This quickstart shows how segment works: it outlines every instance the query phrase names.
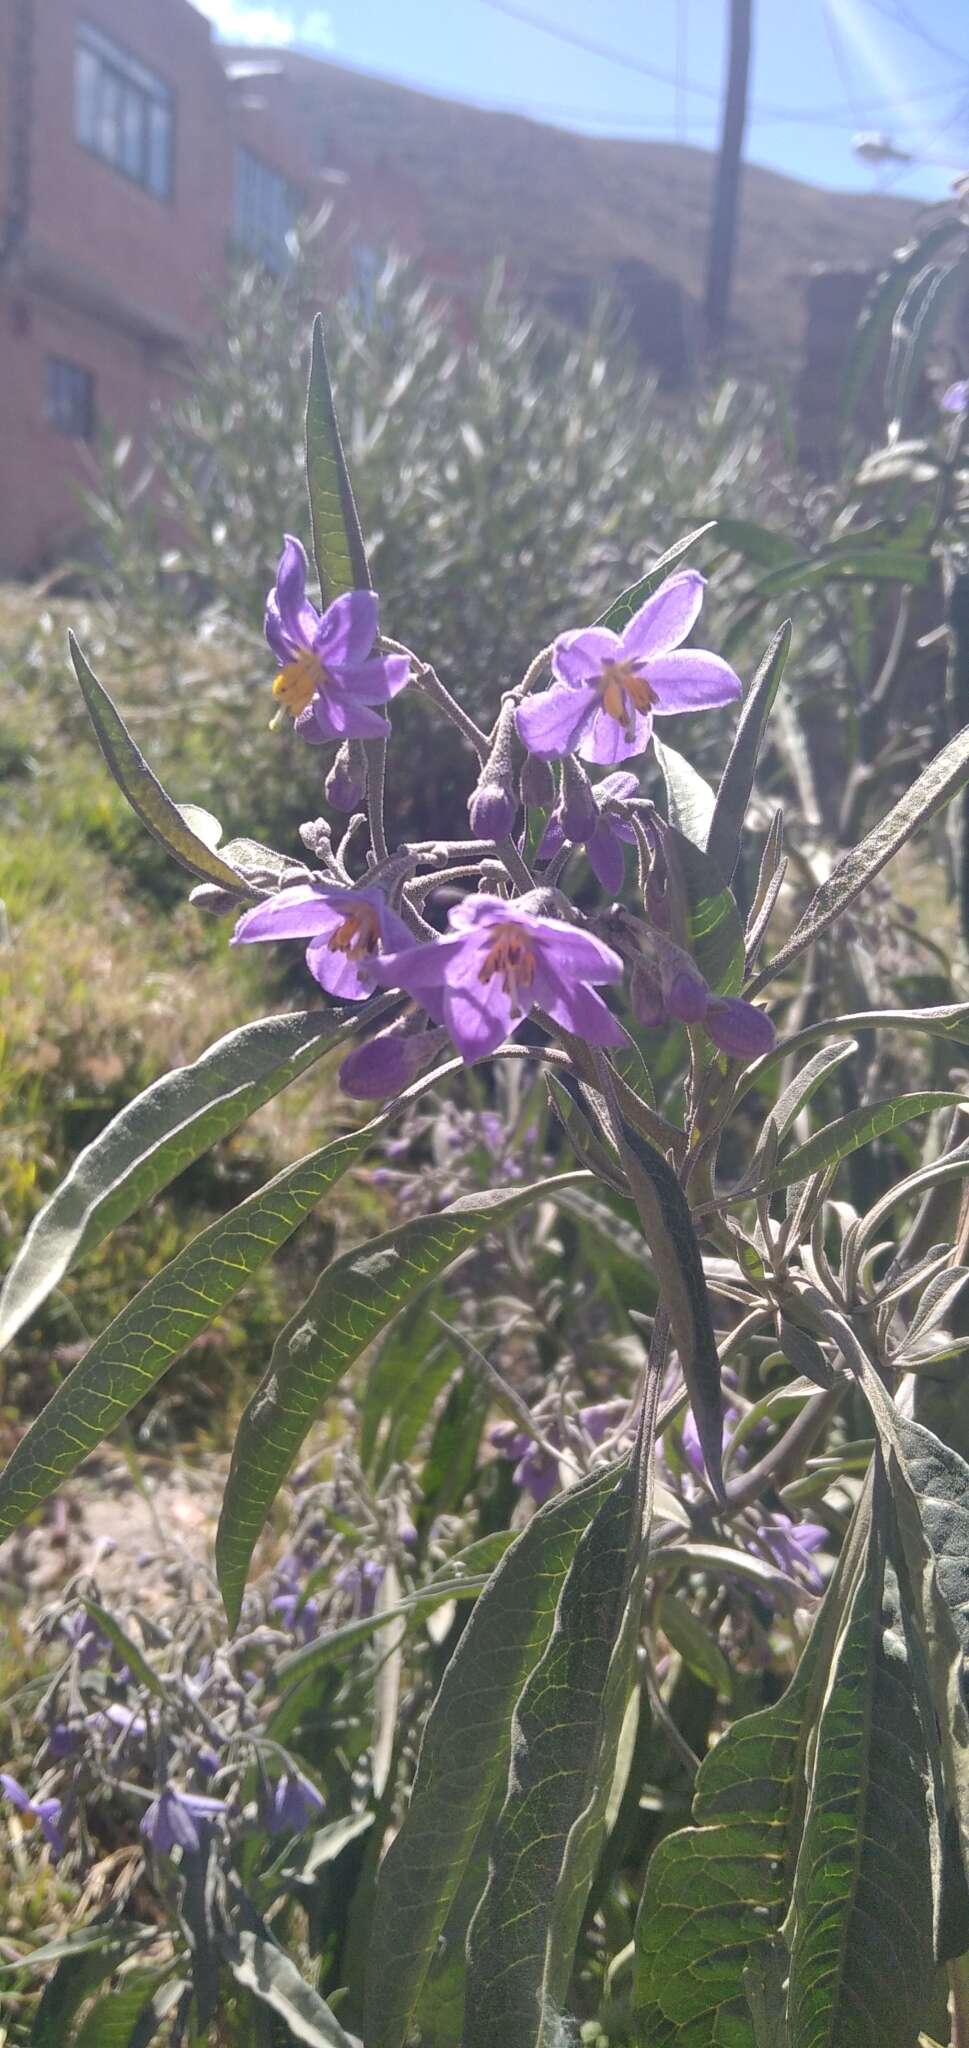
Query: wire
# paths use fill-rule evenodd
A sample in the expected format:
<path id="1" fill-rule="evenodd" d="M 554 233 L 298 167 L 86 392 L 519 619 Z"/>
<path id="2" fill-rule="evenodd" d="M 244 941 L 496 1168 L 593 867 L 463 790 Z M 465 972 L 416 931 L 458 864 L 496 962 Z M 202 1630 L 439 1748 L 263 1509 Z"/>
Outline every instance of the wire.
<path id="1" fill-rule="evenodd" d="M 560 26 L 512 0 L 480 0 L 480 4 L 556 40 L 656 82 L 681 88 L 683 92 L 720 104 L 720 90 L 678 77 L 677 73 L 661 69 L 630 53 Z M 830 126 L 839 124 L 837 117 L 846 114 L 851 118 L 845 125 L 856 126 L 859 113 L 899 108 L 899 102 L 889 98 L 880 98 L 863 104 L 806 110 L 753 103 L 750 117 L 798 124 Z M 938 85 L 908 96 L 906 103 L 947 96 L 955 89 L 950 82 L 947 86 Z"/>
<path id="2" fill-rule="evenodd" d="M 883 0 L 867 0 L 868 5 L 899 28 L 918 39 L 927 47 L 948 60 L 964 66 L 969 70 L 969 51 L 958 52 L 936 38 L 933 33 L 917 20 L 909 6 L 901 3 L 894 9 L 888 7 Z"/>
<path id="3" fill-rule="evenodd" d="M 825 32 L 847 100 L 852 109 L 853 117 L 860 125 L 863 119 L 857 94 L 855 81 L 842 38 L 837 28 L 828 0 L 820 0 L 821 14 Z"/>

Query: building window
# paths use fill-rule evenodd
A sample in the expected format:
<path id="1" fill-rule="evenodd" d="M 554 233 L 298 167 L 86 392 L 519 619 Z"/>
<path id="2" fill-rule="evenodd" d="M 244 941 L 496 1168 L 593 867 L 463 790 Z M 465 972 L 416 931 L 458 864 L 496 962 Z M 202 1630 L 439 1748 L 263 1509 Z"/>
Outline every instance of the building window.
<path id="1" fill-rule="evenodd" d="M 298 196 L 284 176 L 271 168 L 245 146 L 238 148 L 236 159 L 234 234 L 239 246 L 274 272 L 280 272 L 288 261 L 287 238 L 294 229 L 298 211 Z"/>
<path id="2" fill-rule="evenodd" d="M 46 368 L 46 414 L 48 422 L 56 431 L 87 440 L 92 440 L 95 428 L 94 377 L 90 371 L 60 358 L 48 358 Z"/>
<path id="3" fill-rule="evenodd" d="M 174 107 L 171 89 L 152 72 L 88 23 L 78 26 L 75 50 L 75 121 L 77 141 L 160 199 L 168 199 L 172 192 Z"/>

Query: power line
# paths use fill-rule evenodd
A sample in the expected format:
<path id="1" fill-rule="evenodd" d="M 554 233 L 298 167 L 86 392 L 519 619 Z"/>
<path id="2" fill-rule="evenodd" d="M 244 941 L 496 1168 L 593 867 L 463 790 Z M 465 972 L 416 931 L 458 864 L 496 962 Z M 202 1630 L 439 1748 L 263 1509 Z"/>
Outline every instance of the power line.
<path id="1" fill-rule="evenodd" d="M 949 61 L 965 66 L 969 71 L 969 53 L 955 51 L 948 45 L 940 41 L 914 16 L 911 8 L 903 3 L 889 9 L 884 0 L 868 0 L 868 5 L 904 32 L 917 38 L 926 46 Z"/>
<path id="2" fill-rule="evenodd" d="M 653 65 L 640 57 L 558 25 L 511 0 L 480 0 L 480 4 L 558 41 L 618 66 L 622 69 L 675 88 L 680 84 L 677 74 Z M 899 109 L 900 103 L 893 99 L 880 98 L 855 107 L 839 105 L 833 108 L 801 109 L 754 103 L 751 109 L 753 118 L 807 125 L 839 126 L 838 117 L 848 113 L 851 125 L 857 125 L 858 114 Z M 681 82 L 683 91 L 719 104 L 719 90 L 685 79 Z M 905 103 L 948 96 L 955 89 L 951 84 L 924 89 L 907 96 Z"/>

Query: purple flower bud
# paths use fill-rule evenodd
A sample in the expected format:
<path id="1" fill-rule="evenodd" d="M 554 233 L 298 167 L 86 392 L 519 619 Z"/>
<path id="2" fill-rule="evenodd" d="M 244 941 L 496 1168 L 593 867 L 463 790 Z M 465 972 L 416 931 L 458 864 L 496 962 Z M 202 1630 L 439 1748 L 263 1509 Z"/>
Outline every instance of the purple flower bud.
<path id="1" fill-rule="evenodd" d="M 50 1728 L 47 1739 L 47 1744 L 51 1757 L 58 1761 L 62 1760 L 73 1754 L 78 1746 L 78 1733 L 66 1722 L 58 1720 Z"/>
<path id="2" fill-rule="evenodd" d="M 562 793 L 558 813 L 564 837 L 575 844 L 585 844 L 595 831 L 599 820 L 599 813 L 592 787 L 584 770 L 572 757 L 567 757 L 562 765 Z"/>
<path id="3" fill-rule="evenodd" d="M 366 799 L 368 775 L 367 760 L 362 743 L 358 739 L 341 744 L 325 782 L 324 791 L 327 800 L 333 809 L 349 814 L 361 808 Z"/>
<path id="4" fill-rule="evenodd" d="M 537 1505 L 541 1506 L 559 1489 L 559 1460 L 533 1441 L 529 1447 L 514 1470 L 513 1477 L 514 1483 L 521 1489 L 528 1492 Z"/>
<path id="5" fill-rule="evenodd" d="M 776 1038 L 775 1027 L 765 1012 L 738 998 L 711 997 L 706 1008 L 704 1027 L 714 1044 L 731 1057 L 749 1059 L 765 1054 L 773 1048 Z"/>
<path id="6" fill-rule="evenodd" d="M 706 1013 L 708 1001 L 708 988 L 701 975 L 694 969 L 687 967 L 676 972 L 671 976 L 667 996 L 667 1007 L 671 1016 L 686 1024 L 701 1023 Z"/>
<path id="7" fill-rule="evenodd" d="M 206 1779 L 210 1779 L 220 1767 L 221 1760 L 219 1754 L 211 1747 L 204 1745 L 196 1751 L 194 1761 L 198 1770 Z"/>
<path id="8" fill-rule="evenodd" d="M 116 1702 L 110 1702 L 106 1707 L 85 1717 L 85 1726 L 94 1730 L 113 1730 L 137 1738 L 143 1737 L 147 1732 L 148 1723 L 145 1717 Z"/>
<path id="9" fill-rule="evenodd" d="M 435 1054 L 446 1036 L 442 1031 L 405 1033 L 398 1029 L 391 1029 L 378 1035 L 355 1048 L 342 1063 L 338 1075 L 339 1086 L 351 1097 L 365 1099 L 381 1099 L 396 1094 L 410 1083 Z"/>
<path id="10" fill-rule="evenodd" d="M 959 414 L 969 409 L 969 380 L 960 380 L 951 384 L 943 393 L 939 402 L 942 410 L 951 414 Z"/>
<path id="11" fill-rule="evenodd" d="M 375 1559 L 365 1559 L 361 1565 L 354 1561 L 336 1573 L 333 1582 L 336 1587 L 351 1597 L 355 1608 L 361 1618 L 366 1618 L 373 1613 L 377 1591 L 384 1577 L 385 1566 Z"/>
<path id="12" fill-rule="evenodd" d="M 510 834 L 514 826 L 518 810 L 517 799 L 510 785 L 482 779 L 472 793 L 468 803 L 468 815 L 471 832 L 476 839 L 499 842 Z"/>
<path id="13" fill-rule="evenodd" d="M 314 1822 L 324 1808 L 324 1800 L 312 1782 L 299 1772 L 287 1772 L 278 1780 L 273 1788 L 267 1823 L 268 1833 L 301 1832 Z"/>
<path id="14" fill-rule="evenodd" d="M 548 810 L 555 801 L 555 783 L 553 771 L 548 761 L 536 755 L 528 754 L 521 770 L 520 781 L 521 802 L 526 806 Z"/>

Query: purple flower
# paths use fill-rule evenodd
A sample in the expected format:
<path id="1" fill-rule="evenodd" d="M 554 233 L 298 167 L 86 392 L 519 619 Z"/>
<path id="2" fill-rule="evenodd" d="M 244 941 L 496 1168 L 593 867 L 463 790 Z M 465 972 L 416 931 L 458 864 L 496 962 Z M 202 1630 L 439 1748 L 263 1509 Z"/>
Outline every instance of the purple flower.
<path id="1" fill-rule="evenodd" d="M 52 1725 L 47 1736 L 47 1745 L 52 1758 L 59 1761 L 71 1755 L 77 1750 L 79 1739 L 77 1730 L 64 1720 L 57 1720 Z"/>
<path id="2" fill-rule="evenodd" d="M 300 1772 L 290 1771 L 279 1778 L 273 1788 L 267 1821 L 269 1834 L 276 1834 L 286 1831 L 299 1833 L 306 1829 L 323 1811 L 324 1801 L 316 1787 Z"/>
<path id="3" fill-rule="evenodd" d="M 270 1599 L 270 1608 L 285 1629 L 300 1636 L 305 1643 L 311 1640 L 319 1633 L 320 1612 L 319 1603 L 312 1596 L 303 1600 L 298 1590 L 281 1590 Z"/>
<path id="4" fill-rule="evenodd" d="M 77 1656 L 80 1668 L 85 1670 L 98 1660 L 100 1655 L 111 1647 L 108 1639 L 83 1608 L 78 1608 L 70 1614 L 61 1618 L 60 1626 Z"/>
<path id="5" fill-rule="evenodd" d="M 694 570 L 672 575 L 642 606 L 620 635 L 598 626 L 562 634 L 553 645 L 552 668 L 555 681 L 550 689 L 524 700 L 517 711 L 518 734 L 529 751 L 549 759 L 575 752 L 583 759 L 609 766 L 645 751 L 651 736 L 653 718 L 722 705 L 741 696 L 741 682 L 729 665 L 711 653 L 680 646 L 695 624 L 702 602 L 705 580 Z"/>
<path id="6" fill-rule="evenodd" d="M 85 1726 L 94 1730 L 112 1729 L 125 1735 L 141 1739 L 147 1732 L 148 1724 L 145 1717 L 116 1702 L 110 1702 L 106 1707 L 85 1717 Z"/>
<path id="7" fill-rule="evenodd" d="M 158 1854 L 170 1855 L 176 1846 L 189 1853 L 198 1852 L 201 1841 L 198 1823 L 226 1813 L 225 1801 L 201 1795 L 186 1793 L 168 1784 L 147 1810 L 140 1824 L 140 1834 Z"/>
<path id="8" fill-rule="evenodd" d="M 939 402 L 942 410 L 949 413 L 958 414 L 966 411 L 969 407 L 969 380 L 961 380 L 953 383 L 944 391 Z"/>
<path id="9" fill-rule="evenodd" d="M 619 772 L 605 777 L 592 790 L 596 808 L 587 828 L 581 835 L 567 829 L 572 822 L 563 800 L 552 812 L 537 851 L 539 858 L 551 858 L 571 839 L 585 844 L 589 862 L 602 887 L 612 895 L 621 891 L 624 872 L 625 846 L 635 842 L 635 831 L 628 819 L 608 808 L 609 804 L 626 799 L 638 790 L 638 780 L 634 774 Z"/>
<path id="10" fill-rule="evenodd" d="M 406 685 L 410 673 L 407 656 L 373 656 L 371 651 L 378 632 L 379 600 L 372 591 L 352 591 L 338 597 L 321 616 L 306 596 L 307 558 L 300 542 L 286 535 L 275 584 L 267 599 L 264 630 L 270 649 L 281 666 L 272 691 L 293 718 L 300 736 L 311 743 L 386 736 L 390 730 L 388 721 L 369 707 L 388 702 Z"/>
<path id="11" fill-rule="evenodd" d="M 762 1544 L 778 1567 L 817 1593 L 823 1592 L 824 1582 L 812 1555 L 828 1541 L 828 1531 L 824 1526 L 807 1522 L 795 1523 L 787 1514 L 775 1513 L 766 1516 L 759 1527 L 758 1534 Z"/>
<path id="12" fill-rule="evenodd" d="M 765 1012 L 739 998 L 710 996 L 703 1018 L 703 1027 L 715 1045 L 730 1056 L 740 1058 L 752 1058 L 770 1052 L 776 1041 L 775 1027 Z"/>
<path id="13" fill-rule="evenodd" d="M 579 1410 L 579 1420 L 586 1434 L 594 1444 L 599 1444 L 616 1426 L 627 1410 L 629 1404 L 622 1397 L 613 1399 L 583 1407 Z"/>
<path id="14" fill-rule="evenodd" d="M 375 960 L 371 972 L 383 987 L 406 989 L 449 1034 L 466 1063 L 493 1053 L 537 1003 L 556 1023 L 592 1044 L 619 1045 L 626 1034 L 590 984 L 619 982 L 623 972 L 619 956 L 593 936 L 565 922 L 540 915 L 528 908 L 529 897 L 509 902 L 486 894 L 468 897 L 449 912 L 449 935 Z"/>
<path id="15" fill-rule="evenodd" d="M 387 904 L 379 888 L 347 889 L 315 882 L 284 889 L 243 914 L 235 928 L 231 944 L 309 938 L 305 960 L 312 976 L 329 994 L 351 1002 L 363 1000 L 372 993 L 371 971 L 378 952 L 387 951 L 397 956 L 414 942 L 406 927 Z"/>
<path id="16" fill-rule="evenodd" d="M 62 1803 L 59 1798 L 51 1797 L 36 1800 L 31 1797 L 12 1774 L 0 1771 L 0 1788 L 13 1807 L 31 1822 L 39 1822 L 43 1835 L 55 1859 L 64 1853 L 65 1842 L 61 1827 Z"/>

